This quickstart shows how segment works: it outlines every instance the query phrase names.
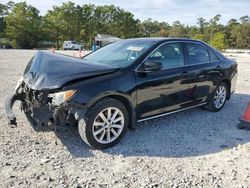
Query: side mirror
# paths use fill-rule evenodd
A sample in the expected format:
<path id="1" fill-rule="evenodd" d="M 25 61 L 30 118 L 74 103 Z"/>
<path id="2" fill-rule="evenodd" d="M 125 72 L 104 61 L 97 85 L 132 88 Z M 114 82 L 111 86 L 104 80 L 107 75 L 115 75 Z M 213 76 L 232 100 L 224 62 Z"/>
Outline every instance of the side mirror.
<path id="1" fill-rule="evenodd" d="M 149 71 L 158 70 L 162 69 L 162 65 L 161 62 L 152 60 L 146 60 L 144 63 L 144 71 Z"/>

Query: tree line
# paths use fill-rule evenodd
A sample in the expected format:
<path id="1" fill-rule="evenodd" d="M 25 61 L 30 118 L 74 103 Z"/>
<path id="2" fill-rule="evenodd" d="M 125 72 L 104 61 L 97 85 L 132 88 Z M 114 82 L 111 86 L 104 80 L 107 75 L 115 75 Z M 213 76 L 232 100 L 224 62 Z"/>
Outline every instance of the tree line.
<path id="1" fill-rule="evenodd" d="M 11 1 L 5 4 L 0 4 L 0 45 L 5 45 L 10 44 L 16 48 L 40 48 L 44 42 L 49 42 L 56 47 L 60 48 L 64 40 L 75 40 L 84 44 L 86 48 L 91 48 L 94 38 L 98 34 L 109 34 L 121 38 L 152 37 L 181 37 L 198 39 L 209 43 L 218 49 L 233 48 L 250 48 L 250 20 L 249 16 L 242 16 L 239 20 L 235 19 L 231 19 L 225 26 L 220 23 L 221 16 L 219 13 L 209 20 L 207 20 L 202 17 L 197 19 L 197 24 L 193 26 L 185 25 L 179 21 L 175 21 L 172 25 L 166 22 L 160 22 L 155 20 L 149 19 L 142 21 L 135 18 L 133 14 L 119 7 L 112 5 L 97 6 L 92 4 L 77 5 L 70 1 L 59 6 L 55 6 L 42 17 L 39 11 L 36 7 L 30 5 L 25 2 L 15 3 Z"/>

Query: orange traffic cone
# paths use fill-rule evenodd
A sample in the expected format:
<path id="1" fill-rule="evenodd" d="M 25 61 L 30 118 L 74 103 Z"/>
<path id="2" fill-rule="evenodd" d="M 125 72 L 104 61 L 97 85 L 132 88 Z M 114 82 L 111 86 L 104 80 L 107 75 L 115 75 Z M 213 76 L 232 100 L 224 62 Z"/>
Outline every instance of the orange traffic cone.
<path id="1" fill-rule="evenodd" d="M 51 49 L 52 54 L 53 53 L 55 53 L 55 50 L 53 46 Z"/>
<path id="2" fill-rule="evenodd" d="M 238 128 L 242 129 L 245 128 L 249 128 L 250 130 L 250 103 L 249 103 L 246 110 L 245 110 L 244 114 L 240 120 L 241 121 L 239 125 L 238 124 Z"/>

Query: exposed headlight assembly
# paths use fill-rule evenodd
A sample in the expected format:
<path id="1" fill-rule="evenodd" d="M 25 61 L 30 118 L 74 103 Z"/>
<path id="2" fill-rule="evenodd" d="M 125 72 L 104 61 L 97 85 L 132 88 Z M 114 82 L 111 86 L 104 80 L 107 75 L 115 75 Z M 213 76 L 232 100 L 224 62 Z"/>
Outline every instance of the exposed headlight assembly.
<path id="1" fill-rule="evenodd" d="M 48 97 L 52 98 L 52 104 L 55 106 L 59 106 L 65 102 L 69 101 L 72 97 L 76 94 L 77 90 L 67 90 L 69 91 L 64 91 L 51 94 L 50 93 Z"/>

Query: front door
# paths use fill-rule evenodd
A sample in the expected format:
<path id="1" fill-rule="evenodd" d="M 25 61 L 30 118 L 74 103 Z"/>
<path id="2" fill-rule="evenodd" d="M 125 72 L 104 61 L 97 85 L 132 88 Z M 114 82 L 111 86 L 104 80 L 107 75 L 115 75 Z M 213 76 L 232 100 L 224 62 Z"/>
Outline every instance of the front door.
<path id="1" fill-rule="evenodd" d="M 142 71 L 136 71 L 135 73 L 137 85 L 137 107 L 136 109 L 137 119 L 141 119 L 160 114 L 176 110 L 181 108 L 188 107 L 191 101 L 190 95 L 190 86 L 187 81 L 186 66 L 184 66 L 184 49 L 181 43 L 176 42 L 172 43 L 169 42 L 162 45 L 150 55 L 146 61 L 159 61 L 162 65 L 162 70 Z"/>

